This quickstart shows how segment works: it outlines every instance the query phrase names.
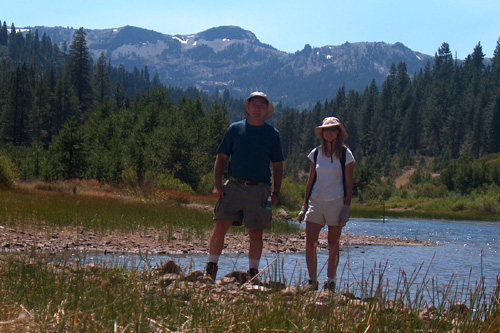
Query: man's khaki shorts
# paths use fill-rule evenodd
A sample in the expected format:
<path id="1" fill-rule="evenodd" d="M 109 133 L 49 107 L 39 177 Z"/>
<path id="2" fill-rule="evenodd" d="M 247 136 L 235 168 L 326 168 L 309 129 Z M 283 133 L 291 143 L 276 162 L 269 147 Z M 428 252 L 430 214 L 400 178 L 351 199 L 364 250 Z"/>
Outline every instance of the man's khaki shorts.
<path id="1" fill-rule="evenodd" d="M 269 184 L 259 183 L 257 185 L 249 186 L 232 181 L 227 181 L 224 185 L 224 197 L 217 202 L 214 209 L 214 220 L 231 220 L 235 226 L 241 226 L 244 221 L 244 226 L 249 229 L 271 229 L 272 210 L 263 208 L 270 194 L 270 188 Z"/>

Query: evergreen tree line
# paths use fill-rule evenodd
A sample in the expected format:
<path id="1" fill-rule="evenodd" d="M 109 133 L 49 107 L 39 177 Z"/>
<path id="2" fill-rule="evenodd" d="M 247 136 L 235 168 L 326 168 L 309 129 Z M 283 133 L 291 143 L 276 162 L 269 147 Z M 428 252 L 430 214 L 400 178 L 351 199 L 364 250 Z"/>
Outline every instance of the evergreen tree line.
<path id="1" fill-rule="evenodd" d="M 0 137 L 3 143 L 3 150 L 19 168 L 21 178 L 51 180 L 78 178 L 97 179 L 104 182 L 169 186 L 178 181 L 194 190 L 205 192 L 211 190 L 212 170 L 216 148 L 229 122 L 242 118 L 242 99 L 233 99 L 228 91 L 210 96 L 195 89 L 165 88 L 156 75 L 151 80 L 147 68 L 127 72 L 123 65 L 114 68 L 102 53 L 95 63 L 89 53 L 83 28 L 79 29 L 67 50 L 53 45 L 44 52 L 37 46 L 38 32 L 23 34 L 13 31 L 7 38 L 3 37 L 4 24 L 0 32 Z M 319 143 L 313 129 L 327 116 L 338 116 L 349 131 L 348 143 L 358 161 L 355 170 L 355 194 L 385 176 L 397 176 L 403 167 L 411 165 L 439 172 L 460 156 L 466 156 L 473 160 L 500 150 L 500 47 L 498 43 L 491 64 L 486 65 L 480 44 L 475 47 L 473 53 L 460 63 L 452 57 L 448 44 L 443 43 L 431 63 L 418 73 L 408 74 L 405 63 L 393 64 L 387 78 L 380 86 L 374 81 L 362 91 L 339 89 L 334 100 L 319 102 L 311 111 L 284 107 L 278 102 L 272 121 L 280 131 L 286 158 L 285 177 L 303 183 L 309 163 L 305 155 Z M 479 183 L 498 182 L 498 165 L 475 179 Z M 449 190 L 470 191 L 457 184 L 465 181 L 448 175 L 445 183 Z M 43 43 L 50 45 L 50 39 L 42 35 Z M 457 168 L 467 165 L 458 163 Z"/>
<path id="2" fill-rule="evenodd" d="M 160 184 L 177 180 L 191 188 L 198 189 L 213 166 L 213 155 L 227 125 L 228 112 L 209 96 L 192 89 L 165 88 L 156 74 L 151 81 L 147 69 L 127 72 L 124 66 L 113 67 L 102 53 L 94 66 L 86 43 L 84 28 L 78 30 L 68 50 L 61 51 L 56 45 L 52 45 L 50 53 L 37 52 L 37 61 L 28 56 L 38 35 L 36 31 L 23 34 L 12 27 L 6 44 L 0 45 L 2 53 L 0 72 L 0 136 L 4 149 L 19 168 L 21 178 L 51 180 L 78 178 L 90 178 L 117 184 L 123 182 Z M 234 103 L 227 92 L 222 95 L 230 104 Z M 44 36 L 45 41 L 50 44 L 50 40 Z"/>
<path id="3" fill-rule="evenodd" d="M 142 71 L 136 68 L 130 73 L 126 71 L 124 66 L 113 67 L 102 53 L 94 66 L 85 38 L 85 31 L 81 27 L 77 32 L 68 50 L 64 45 L 63 51 L 44 34 L 40 41 L 37 29 L 24 34 L 12 25 L 10 34 L 8 34 L 5 21 L 0 30 L 0 121 L 0 136 L 3 142 L 18 145 L 27 145 L 37 142 L 47 147 L 52 138 L 69 118 L 75 117 L 81 124 L 97 105 L 106 101 L 111 101 L 119 107 L 128 106 L 130 96 L 147 89 L 162 86 L 157 74 L 151 80 L 146 66 Z"/>
<path id="4" fill-rule="evenodd" d="M 358 162 L 355 173 L 360 183 L 355 188 L 366 182 L 366 177 L 397 176 L 406 165 L 424 167 L 430 172 L 439 172 L 448 166 L 449 162 L 462 156 L 468 156 L 473 159 L 500 151 L 500 42 L 498 42 L 490 65 L 485 65 L 484 56 L 480 42 L 474 49 L 473 53 L 460 63 L 453 58 L 447 43 L 443 43 L 436 53 L 433 65 L 429 63 L 419 72 L 412 75 L 407 73 L 405 63 L 393 64 L 385 81 L 379 87 L 374 81 L 361 92 L 340 88 L 333 100 L 317 104 L 309 113 L 285 107 L 276 123 L 282 137 L 284 150 L 288 158 L 285 167 L 287 175 L 299 175 L 308 169 L 309 162 L 305 157 L 312 147 L 320 143 L 314 134 L 314 128 L 327 116 L 337 116 L 345 124 L 349 137 L 346 142 L 353 152 Z M 485 182 L 493 180 L 487 176 Z"/>

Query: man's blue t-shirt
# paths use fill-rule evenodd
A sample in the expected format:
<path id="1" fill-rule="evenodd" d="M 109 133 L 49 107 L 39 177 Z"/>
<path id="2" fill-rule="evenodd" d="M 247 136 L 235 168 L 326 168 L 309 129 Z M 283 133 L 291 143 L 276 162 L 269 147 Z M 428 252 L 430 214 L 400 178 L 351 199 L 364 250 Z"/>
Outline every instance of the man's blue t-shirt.
<path id="1" fill-rule="evenodd" d="M 271 162 L 280 162 L 284 160 L 281 144 L 280 136 L 278 130 L 266 123 L 261 126 L 251 126 L 245 119 L 231 124 L 228 128 L 221 143 L 216 152 L 226 154 L 229 158 L 229 162 L 228 171 L 229 175 L 236 178 L 253 182 L 259 182 L 271 184 Z"/>

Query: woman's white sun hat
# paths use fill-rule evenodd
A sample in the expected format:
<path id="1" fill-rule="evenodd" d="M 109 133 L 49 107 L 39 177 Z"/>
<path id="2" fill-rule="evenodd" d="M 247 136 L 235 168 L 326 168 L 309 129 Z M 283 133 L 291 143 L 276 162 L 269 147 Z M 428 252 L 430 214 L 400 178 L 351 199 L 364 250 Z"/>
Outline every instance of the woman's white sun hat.
<path id="1" fill-rule="evenodd" d="M 346 140 L 348 136 L 347 132 L 344 127 L 341 123 L 338 118 L 334 117 L 325 117 L 323 121 L 322 125 L 316 127 L 315 129 L 315 133 L 317 137 L 321 140 L 323 138 L 322 133 L 323 128 L 333 127 L 337 126 L 339 128 L 340 132 L 340 137 L 342 140 Z"/>

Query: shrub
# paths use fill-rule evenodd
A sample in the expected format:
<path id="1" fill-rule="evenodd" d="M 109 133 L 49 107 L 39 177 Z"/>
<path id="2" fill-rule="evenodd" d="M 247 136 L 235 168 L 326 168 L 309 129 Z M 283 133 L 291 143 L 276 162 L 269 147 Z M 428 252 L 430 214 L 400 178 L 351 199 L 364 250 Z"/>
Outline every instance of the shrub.
<path id="1" fill-rule="evenodd" d="M 380 183 L 374 182 L 370 183 L 369 185 L 364 188 L 364 190 L 360 191 L 358 195 L 360 202 L 364 202 L 370 200 L 388 200 L 396 191 L 396 187 L 394 183 L 389 179 Z"/>
<path id="2" fill-rule="evenodd" d="M 472 193 L 474 200 L 473 202 L 475 207 L 474 208 L 481 211 L 491 213 L 496 213 L 500 212 L 500 187 L 496 184 L 490 184 L 488 185 L 484 185 L 483 187 L 476 190 Z"/>
<path id="3" fill-rule="evenodd" d="M 486 198 L 481 198 L 478 203 L 478 209 L 485 212 L 490 213 L 499 213 L 500 211 L 500 205 L 499 201 L 494 199 L 495 198 L 488 197 L 484 197 Z"/>
<path id="4" fill-rule="evenodd" d="M 121 179 L 124 186 L 128 187 L 132 187 L 137 186 L 139 181 L 138 178 L 137 172 L 131 168 L 127 168 L 121 172 Z"/>
<path id="5" fill-rule="evenodd" d="M 465 210 L 467 205 L 466 204 L 465 200 L 461 199 L 463 200 L 459 200 L 452 203 L 451 207 L 450 207 L 452 211 L 463 211 Z"/>
<path id="6" fill-rule="evenodd" d="M 9 186 L 17 179 L 18 175 L 17 169 L 10 159 L 5 156 L 1 155 L 0 156 L 0 186 L 5 187 Z"/>
<path id="7" fill-rule="evenodd" d="M 148 185 L 157 188 L 169 189 L 178 190 L 182 191 L 186 193 L 194 193 L 193 189 L 189 185 L 174 177 L 173 173 L 158 173 L 147 171 L 145 175 L 144 180 L 145 185 Z"/>
<path id="8" fill-rule="evenodd" d="M 209 172 L 201 177 L 200 181 L 196 190 L 197 193 L 204 194 L 211 194 L 214 186 L 214 176 L 213 172 Z"/>
<path id="9" fill-rule="evenodd" d="M 441 198 L 446 196 L 448 191 L 445 185 L 441 183 L 442 184 L 435 184 L 431 182 L 425 182 L 427 183 L 420 184 L 416 186 L 414 186 L 415 192 L 416 190 L 415 197 L 418 198 Z"/>
<path id="10" fill-rule="evenodd" d="M 305 189 L 305 184 L 301 185 L 295 183 L 288 178 L 284 178 L 282 182 L 281 190 L 280 191 L 279 204 L 291 210 L 299 210 L 303 202 Z"/>

